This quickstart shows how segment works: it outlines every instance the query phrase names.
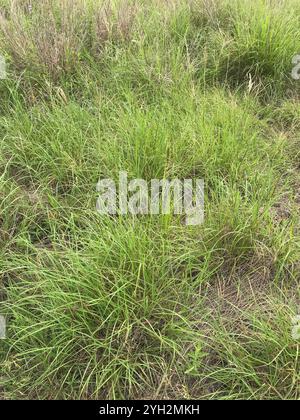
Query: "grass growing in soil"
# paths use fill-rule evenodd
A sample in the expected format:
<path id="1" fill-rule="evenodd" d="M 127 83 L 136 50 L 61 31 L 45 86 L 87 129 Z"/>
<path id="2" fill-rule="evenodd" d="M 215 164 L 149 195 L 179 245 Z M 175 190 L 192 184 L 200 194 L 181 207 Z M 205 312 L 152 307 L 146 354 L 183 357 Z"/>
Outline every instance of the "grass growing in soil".
<path id="1" fill-rule="evenodd" d="M 7 318 L 7 338 L 0 341 L 0 399 L 126 399 L 156 398 L 165 399 L 300 399 L 300 342 L 291 337 L 292 318 L 300 312 L 300 244 L 299 240 L 300 184 L 299 130 L 300 124 L 300 82 L 291 78 L 293 56 L 300 52 L 300 9 L 298 1 L 225 0 L 105 1 L 63 0 L 23 1 L 0 0 L 0 52 L 7 61 L 7 78 L 0 81 L 0 313 Z M 96 185 L 100 177 L 117 179 L 120 170 L 127 170 L 129 178 L 205 178 L 205 224 L 185 227 L 177 216 L 103 217 L 96 212 Z"/>

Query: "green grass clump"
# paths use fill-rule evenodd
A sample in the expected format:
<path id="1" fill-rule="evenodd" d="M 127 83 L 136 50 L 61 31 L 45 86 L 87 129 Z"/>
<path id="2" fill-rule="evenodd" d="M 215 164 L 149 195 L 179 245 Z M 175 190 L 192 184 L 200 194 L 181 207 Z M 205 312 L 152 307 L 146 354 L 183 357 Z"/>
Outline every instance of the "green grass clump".
<path id="1" fill-rule="evenodd" d="M 299 184 L 299 82 L 291 78 L 293 56 L 299 53 L 299 7 L 295 1 L 194 0 L 144 1 L 52 1 L 36 2 L 1 0 L 0 51 L 7 60 L 7 79 L 0 81 L 1 102 L 0 111 L 0 314 L 7 318 L 7 338 L 0 341 L 0 399 L 139 399 L 143 398 L 178 399 L 299 399 L 299 342 L 292 337 L 292 318 L 299 313 Z M 101 217 L 96 211 L 96 184 L 100 178 L 111 178 L 118 182 L 119 171 L 128 171 L 128 179 L 201 178 L 205 179 L 205 222 L 199 226 L 185 226 L 181 217 L 174 215 Z"/>
<path id="2" fill-rule="evenodd" d="M 243 87 L 249 90 L 253 90 L 266 100 L 283 95 L 288 88 L 298 89 L 291 79 L 292 58 L 299 50 L 299 24 L 298 5 L 292 1 L 273 2 L 269 1 L 249 1 L 237 0 L 232 2 L 222 1 L 195 2 L 195 16 L 193 20 L 191 39 L 192 51 L 196 51 L 195 60 L 198 69 L 197 74 L 201 79 L 204 75 L 206 80 L 218 81 L 226 83 L 235 88 Z M 200 51 L 200 60 L 197 56 Z M 207 67 L 204 73 L 203 66 Z"/>

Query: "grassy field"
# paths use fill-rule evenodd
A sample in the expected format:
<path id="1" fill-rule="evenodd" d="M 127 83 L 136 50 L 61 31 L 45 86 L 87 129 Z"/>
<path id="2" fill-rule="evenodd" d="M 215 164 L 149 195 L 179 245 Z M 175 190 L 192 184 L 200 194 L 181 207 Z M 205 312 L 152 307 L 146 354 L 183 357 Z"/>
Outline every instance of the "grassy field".
<path id="1" fill-rule="evenodd" d="M 65 0 L 0 0 L 0 52 L 7 63 L 7 76 L 0 83 L 0 314 L 7 319 L 7 338 L 0 341 L 0 399 L 265 399 L 300 399 L 300 343 L 292 335 L 292 318 L 300 314 L 300 153 L 300 80 L 292 79 L 292 59 L 300 50 L 300 4 L 298 0 L 139 0 L 135 1 Z M 127 171 L 130 178 L 203 178 L 205 182 L 205 222 L 200 226 L 184 226 L 178 216 L 100 216 L 96 210 L 98 178 L 118 178 L 119 171 Z"/>

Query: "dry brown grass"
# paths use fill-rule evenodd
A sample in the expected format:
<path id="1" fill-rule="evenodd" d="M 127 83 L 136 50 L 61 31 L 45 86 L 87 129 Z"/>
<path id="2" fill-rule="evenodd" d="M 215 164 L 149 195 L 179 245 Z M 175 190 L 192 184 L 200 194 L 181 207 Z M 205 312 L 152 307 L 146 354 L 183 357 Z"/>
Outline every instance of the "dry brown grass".
<path id="1" fill-rule="evenodd" d="M 5 17 L 2 13 L 0 17 L 1 43 L 1 49 L 8 53 L 13 61 L 14 67 L 20 71 L 37 69 L 42 73 L 46 72 L 55 77 L 63 70 L 68 71 L 72 70 L 78 63 L 80 59 L 80 54 L 86 35 L 86 28 L 80 18 L 83 11 L 82 6 L 82 2 L 71 0 L 62 0 L 58 2 L 51 0 L 44 0 L 31 6 L 35 9 L 33 14 L 29 1 L 12 1 L 8 12 Z"/>
<path id="2" fill-rule="evenodd" d="M 81 65 L 84 57 L 88 54 L 98 58 L 101 54 L 107 42 L 128 42 L 134 37 L 134 33 L 144 34 L 144 23 L 147 22 L 154 10 L 161 15 L 161 23 L 164 27 L 181 5 L 188 6 L 191 0 L 149 0 L 145 1 L 127 0 L 7 0 L 6 7 L 0 8 L 0 52 L 6 56 L 13 63 L 12 68 L 16 70 L 18 74 L 26 72 L 35 76 L 46 74 L 51 80 L 55 80 L 62 74 L 69 74 L 75 71 Z"/>
<path id="3" fill-rule="evenodd" d="M 10 0 L 7 8 L 0 11 L 0 49 L 3 54 L 8 55 L 13 63 L 13 67 L 19 72 L 28 71 L 45 73 L 55 79 L 62 73 L 69 73 L 75 70 L 80 64 L 84 51 L 99 53 L 107 40 L 129 40 L 134 26 L 134 22 L 138 9 L 135 1 L 123 0 L 116 2 L 99 0 L 91 3 L 86 0 L 42 0 L 38 2 L 33 2 L 29 0 Z"/>
<path id="4" fill-rule="evenodd" d="M 110 0 L 106 0 L 95 9 L 94 20 L 94 31 L 95 29 L 94 45 L 97 51 L 102 47 L 103 43 L 109 40 L 129 40 L 133 31 L 138 11 L 138 6 L 136 1 L 123 0 L 114 5 Z"/>

